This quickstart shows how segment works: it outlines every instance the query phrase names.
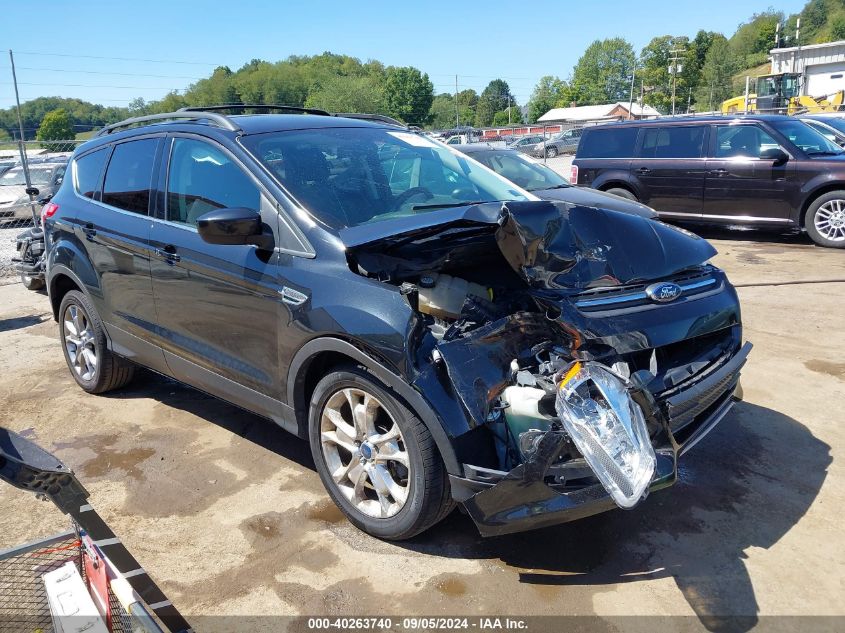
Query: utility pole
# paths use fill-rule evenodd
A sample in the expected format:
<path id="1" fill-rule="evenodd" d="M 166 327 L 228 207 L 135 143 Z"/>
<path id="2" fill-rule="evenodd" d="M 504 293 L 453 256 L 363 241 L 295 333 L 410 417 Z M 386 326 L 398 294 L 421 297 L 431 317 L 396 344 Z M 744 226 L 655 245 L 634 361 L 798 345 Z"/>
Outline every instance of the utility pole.
<path id="1" fill-rule="evenodd" d="M 508 94 L 508 104 L 507 108 L 508 114 L 508 126 L 511 126 L 511 96 L 512 95 Z"/>
<path id="2" fill-rule="evenodd" d="M 631 82 L 629 100 L 629 109 L 628 107 L 629 114 L 628 118 L 631 119 L 633 118 L 633 114 L 632 110 L 633 104 L 633 99 L 635 79 L 636 65 L 637 62 L 636 57 L 633 60 L 631 74 Z"/>
<path id="3" fill-rule="evenodd" d="M 22 166 L 24 172 L 26 187 L 26 192 L 30 198 L 32 215 L 35 227 L 38 227 L 38 215 L 34 203 L 35 197 L 32 193 L 32 187 L 26 153 L 24 143 L 24 130 L 22 120 L 19 96 L 14 59 L 13 51 L 9 48 L 9 54 L 16 100 L 17 115 L 20 135 L 19 144 L 19 148 Z"/>
<path id="4" fill-rule="evenodd" d="M 671 55 L 670 60 L 669 71 L 672 76 L 672 115 L 675 115 L 675 102 L 676 94 L 677 76 L 683 69 L 683 65 L 678 63 L 682 59 L 678 56 L 686 52 L 684 48 L 670 50 Z"/>
<path id="5" fill-rule="evenodd" d="M 455 78 L 455 102 L 456 124 L 456 128 L 458 128 L 460 124 L 459 123 L 459 119 L 458 96 L 458 76 L 456 73 Z"/>

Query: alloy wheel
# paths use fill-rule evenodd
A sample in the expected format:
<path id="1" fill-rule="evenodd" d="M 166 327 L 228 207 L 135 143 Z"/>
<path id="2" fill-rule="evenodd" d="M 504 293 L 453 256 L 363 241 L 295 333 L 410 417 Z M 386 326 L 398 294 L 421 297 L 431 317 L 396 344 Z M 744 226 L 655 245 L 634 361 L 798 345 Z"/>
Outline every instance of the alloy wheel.
<path id="1" fill-rule="evenodd" d="M 320 438 L 323 457 L 333 480 L 338 489 L 355 508 L 367 516 L 378 518 L 387 518 L 397 515 L 409 498 L 411 469 L 409 455 L 399 427 L 389 412 L 375 396 L 357 388 L 344 388 L 331 395 L 324 405 L 320 420 Z"/>
<path id="2" fill-rule="evenodd" d="M 95 377 L 98 363 L 97 358 L 96 338 L 89 317 L 81 307 L 71 303 L 67 307 L 63 316 L 63 335 L 70 365 L 80 379 L 90 381 Z"/>
<path id="3" fill-rule="evenodd" d="M 827 202 L 820 206 L 816 212 L 813 219 L 815 228 L 821 236 L 831 241 L 838 242 L 845 241 L 845 200 L 839 199 L 835 199 Z"/>

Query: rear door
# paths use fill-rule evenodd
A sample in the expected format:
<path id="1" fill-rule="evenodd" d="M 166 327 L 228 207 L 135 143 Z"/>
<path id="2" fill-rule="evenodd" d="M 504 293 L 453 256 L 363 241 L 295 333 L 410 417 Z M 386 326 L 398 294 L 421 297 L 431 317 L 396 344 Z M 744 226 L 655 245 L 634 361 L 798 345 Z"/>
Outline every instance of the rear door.
<path id="1" fill-rule="evenodd" d="M 708 125 L 673 125 L 669 126 L 646 126 L 642 128 L 637 157 L 631 163 L 631 175 L 638 185 L 641 202 L 654 208 L 659 214 L 672 218 L 699 217 L 702 212 L 706 165 L 705 150 Z"/>
<path id="2" fill-rule="evenodd" d="M 258 412 L 270 413 L 281 394 L 281 381 L 278 369 L 280 316 L 278 268 L 278 251 L 261 251 L 254 246 L 207 244 L 198 234 L 196 226 L 198 217 L 211 210 L 229 207 L 243 207 L 260 210 L 266 225 L 277 235 L 278 217 L 274 206 L 253 178 L 230 152 L 212 141 L 191 135 L 175 135 L 168 139 L 167 161 L 162 174 L 162 216 L 154 220 L 151 236 L 153 289 L 158 317 L 158 332 L 168 366 L 176 378 Z"/>
<path id="3" fill-rule="evenodd" d="M 85 249 L 99 281 L 99 292 L 89 293 L 104 323 L 115 351 L 135 361 L 159 370 L 164 369 L 162 352 L 150 342 L 156 319 L 150 272 L 150 208 L 153 176 L 163 140 L 163 136 L 151 136 L 122 142 L 77 158 L 74 167 L 74 190 L 85 201 L 83 211 L 77 214 L 75 230 L 80 243 Z M 103 166 L 107 163 L 104 176 L 100 181 Z"/>
<path id="4" fill-rule="evenodd" d="M 776 139 L 756 123 L 750 123 L 715 125 L 707 166 L 703 219 L 717 223 L 735 223 L 758 222 L 776 224 L 787 223 L 792 213 L 790 184 L 795 178 L 795 160 L 790 160 L 781 165 L 776 165 L 774 160 L 760 158 L 761 152 L 766 149 L 780 147 L 789 153 Z"/>

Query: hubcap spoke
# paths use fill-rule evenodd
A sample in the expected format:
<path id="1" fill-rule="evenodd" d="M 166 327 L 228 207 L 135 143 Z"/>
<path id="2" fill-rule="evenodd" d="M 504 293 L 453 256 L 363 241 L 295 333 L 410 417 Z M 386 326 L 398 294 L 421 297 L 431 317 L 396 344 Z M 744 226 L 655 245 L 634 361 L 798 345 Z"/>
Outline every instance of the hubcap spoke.
<path id="1" fill-rule="evenodd" d="M 832 241 L 845 241 L 845 201 L 837 199 L 838 200 L 832 200 L 820 206 L 814 215 L 813 222 L 816 229 L 823 237 Z"/>
<path id="2" fill-rule="evenodd" d="M 64 341 L 70 365 L 73 371 L 83 380 L 92 380 L 96 374 L 97 368 L 97 352 L 95 335 L 86 314 L 79 306 L 69 305 L 62 319 Z"/>
<path id="3" fill-rule="evenodd" d="M 400 511 L 408 499 L 410 490 L 410 461 L 400 429 L 390 414 L 375 396 L 358 388 L 343 388 L 329 397 L 322 412 L 320 433 L 322 453 L 332 480 L 343 496 L 363 514 L 377 518 L 390 518 Z"/>

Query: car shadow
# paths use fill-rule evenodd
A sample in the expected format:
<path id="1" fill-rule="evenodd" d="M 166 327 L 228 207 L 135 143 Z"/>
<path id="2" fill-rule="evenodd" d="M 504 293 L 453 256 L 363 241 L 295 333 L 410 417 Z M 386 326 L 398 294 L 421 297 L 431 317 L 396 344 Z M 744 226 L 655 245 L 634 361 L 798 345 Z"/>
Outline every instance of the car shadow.
<path id="1" fill-rule="evenodd" d="M 733 227 L 715 227 L 699 225 L 691 223 L 673 222 L 663 219 L 667 224 L 675 224 L 703 238 L 710 240 L 740 241 L 747 242 L 807 246 L 816 246 L 806 233 L 783 232 L 773 229 L 754 228 L 737 226 Z"/>
<path id="2" fill-rule="evenodd" d="M 759 609 L 753 584 L 744 561 L 748 548 L 771 548 L 804 516 L 821 488 L 831 462 L 830 447 L 814 437 L 803 424 L 774 410 L 748 403 L 739 403 L 719 427 L 682 459 L 679 482 L 671 488 L 655 493 L 632 511 L 613 511 L 572 523 L 521 534 L 480 539 L 470 519 L 456 511 L 445 522 L 402 546 L 431 555 L 476 559 L 497 559 L 518 572 L 520 582 L 536 585 L 565 586 L 603 586 L 671 577 L 704 626 L 711 631 L 748 631 L 756 625 Z"/>
<path id="3" fill-rule="evenodd" d="M 5 332 L 29 327 L 40 324 L 45 321 L 49 320 L 50 316 L 46 314 L 34 314 L 23 316 L 4 319 L 0 319 L 0 332 Z"/>

